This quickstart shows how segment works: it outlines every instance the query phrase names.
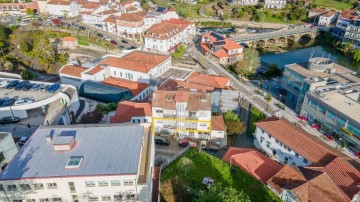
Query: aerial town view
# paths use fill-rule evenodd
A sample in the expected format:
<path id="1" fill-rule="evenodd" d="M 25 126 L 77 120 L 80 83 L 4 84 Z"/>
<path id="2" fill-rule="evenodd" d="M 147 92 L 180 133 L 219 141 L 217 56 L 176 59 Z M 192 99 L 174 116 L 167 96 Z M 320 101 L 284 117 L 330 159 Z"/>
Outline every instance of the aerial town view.
<path id="1" fill-rule="evenodd" d="M 131 202 L 360 202 L 360 1 L 356 0 L 0 0 L 0 202 Z"/>

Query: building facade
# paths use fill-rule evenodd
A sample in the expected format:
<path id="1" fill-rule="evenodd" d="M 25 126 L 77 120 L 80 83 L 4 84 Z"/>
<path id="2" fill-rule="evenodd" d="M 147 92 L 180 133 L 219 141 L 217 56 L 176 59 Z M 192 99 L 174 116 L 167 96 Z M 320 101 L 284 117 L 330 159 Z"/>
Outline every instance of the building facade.
<path id="1" fill-rule="evenodd" d="M 266 8 L 270 8 L 281 9 L 285 8 L 286 2 L 288 1 L 284 0 L 265 0 L 265 2 L 264 7 Z"/>
<path id="2" fill-rule="evenodd" d="M 46 8 L 47 13 L 52 14 L 50 15 L 61 16 L 74 17 L 79 15 L 80 14 L 79 5 L 78 3 L 74 1 L 62 0 L 52 0 L 47 3 Z"/>
<path id="3" fill-rule="evenodd" d="M 325 14 L 320 16 L 319 18 L 318 25 L 327 26 L 328 26 L 337 20 L 338 14 L 336 11 L 330 11 L 326 13 Z"/>
<path id="4" fill-rule="evenodd" d="M 43 202 L 50 201 L 55 202 L 76 201 L 80 202 L 91 201 L 150 201 L 152 192 L 152 175 L 154 155 L 154 145 L 151 137 L 150 124 L 126 125 L 100 125 L 94 126 L 74 125 L 70 127 L 50 127 L 40 126 L 0 176 L 0 182 L 2 189 L 0 195 L 1 201 L 39 201 Z"/>
<path id="5" fill-rule="evenodd" d="M 353 23 L 347 26 L 343 39 L 343 43 L 348 43 L 352 44 L 354 48 L 360 48 L 360 18 Z"/>

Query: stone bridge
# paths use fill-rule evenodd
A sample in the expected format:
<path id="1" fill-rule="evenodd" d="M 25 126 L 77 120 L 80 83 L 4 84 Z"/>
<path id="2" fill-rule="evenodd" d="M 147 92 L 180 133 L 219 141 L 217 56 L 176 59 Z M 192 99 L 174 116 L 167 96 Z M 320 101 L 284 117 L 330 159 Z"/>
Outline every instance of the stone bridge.
<path id="1" fill-rule="evenodd" d="M 319 33 L 317 29 L 313 29 L 313 28 L 308 27 L 306 28 L 299 28 L 288 30 L 283 30 L 265 33 L 257 34 L 252 34 L 240 35 L 232 38 L 232 40 L 236 41 L 236 42 L 241 44 L 245 44 L 249 47 L 259 48 L 260 47 L 264 47 L 272 45 L 276 46 L 280 45 L 289 44 L 290 41 L 293 45 L 294 45 L 298 44 L 302 39 L 306 39 L 306 37 L 309 41 L 307 42 L 313 42 L 318 34 Z"/>

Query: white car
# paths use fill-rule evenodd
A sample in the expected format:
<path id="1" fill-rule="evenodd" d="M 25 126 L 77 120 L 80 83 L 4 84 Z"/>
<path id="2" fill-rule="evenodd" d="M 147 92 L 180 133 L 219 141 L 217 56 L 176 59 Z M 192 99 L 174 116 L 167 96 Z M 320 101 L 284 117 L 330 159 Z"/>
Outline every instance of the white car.
<path id="1" fill-rule="evenodd" d="M 1 80 L 0 83 L 0 87 L 5 87 L 8 83 L 8 81 L 6 80 Z"/>
<path id="2" fill-rule="evenodd" d="M 18 100 L 15 102 L 15 105 L 22 105 L 29 104 L 34 102 L 34 99 L 27 98 L 23 98 Z"/>
<path id="3" fill-rule="evenodd" d="M 111 38 L 106 36 L 102 38 L 107 41 L 111 41 Z"/>

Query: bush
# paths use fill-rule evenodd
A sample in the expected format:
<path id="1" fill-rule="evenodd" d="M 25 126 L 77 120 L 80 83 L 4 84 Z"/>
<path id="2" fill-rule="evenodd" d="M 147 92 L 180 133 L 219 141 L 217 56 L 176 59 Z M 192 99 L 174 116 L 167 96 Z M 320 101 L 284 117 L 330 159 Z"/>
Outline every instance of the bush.
<path id="1" fill-rule="evenodd" d="M 21 73 L 21 78 L 24 80 L 33 80 L 35 77 L 35 75 L 31 72 L 26 69 L 24 69 Z"/>
<path id="2" fill-rule="evenodd" d="M 89 112 L 83 115 L 82 116 L 80 120 L 80 123 L 83 124 L 91 124 L 98 123 L 102 120 L 103 116 L 103 113 L 102 113 L 98 111 L 92 111 L 94 112 Z"/>
<path id="3" fill-rule="evenodd" d="M 116 110 L 117 106 L 117 103 L 113 103 L 103 104 L 98 103 L 100 104 L 97 104 L 96 109 L 96 111 L 105 113 L 106 114 L 107 114 L 112 111 Z"/>
<path id="4" fill-rule="evenodd" d="M 185 52 L 185 47 L 184 45 L 180 45 L 172 55 L 174 59 L 178 59 L 178 58 L 182 57 Z"/>

